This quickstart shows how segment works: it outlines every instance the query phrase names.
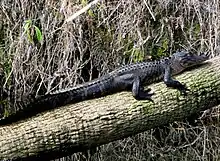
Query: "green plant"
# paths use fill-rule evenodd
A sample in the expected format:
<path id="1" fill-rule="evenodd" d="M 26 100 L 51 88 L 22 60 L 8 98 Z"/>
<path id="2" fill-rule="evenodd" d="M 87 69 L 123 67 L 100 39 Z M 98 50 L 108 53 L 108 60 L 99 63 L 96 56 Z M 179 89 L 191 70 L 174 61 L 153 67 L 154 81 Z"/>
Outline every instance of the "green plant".
<path id="1" fill-rule="evenodd" d="M 41 42 L 43 38 L 42 32 L 41 31 L 37 26 L 33 24 L 32 20 L 26 20 L 25 23 L 24 27 L 25 33 L 27 36 L 27 40 L 28 38 L 29 42 L 33 44 L 35 39 L 39 42 Z"/>

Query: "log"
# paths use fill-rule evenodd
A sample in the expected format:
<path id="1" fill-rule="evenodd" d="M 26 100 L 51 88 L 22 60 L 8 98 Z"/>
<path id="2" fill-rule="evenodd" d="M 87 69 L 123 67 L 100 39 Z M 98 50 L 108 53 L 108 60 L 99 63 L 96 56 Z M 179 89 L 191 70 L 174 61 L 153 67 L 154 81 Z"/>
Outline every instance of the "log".
<path id="1" fill-rule="evenodd" d="M 212 107 L 220 103 L 220 57 L 216 57 L 200 67 L 183 73 L 176 78 L 186 84 L 190 91 L 187 96 L 180 95 L 180 92 L 174 89 L 167 88 L 164 83 L 160 82 L 149 86 L 156 94 L 152 97 L 154 102 L 146 101 L 138 101 L 133 98 L 130 92 L 122 92 L 97 99 L 89 100 L 61 107 L 56 109 L 41 113 L 36 116 L 5 126 L 0 127 L 0 160 L 46 160 L 58 158 L 72 154 L 72 153 L 84 150 L 120 139 L 160 126 L 179 120 L 181 120 L 201 111 Z"/>

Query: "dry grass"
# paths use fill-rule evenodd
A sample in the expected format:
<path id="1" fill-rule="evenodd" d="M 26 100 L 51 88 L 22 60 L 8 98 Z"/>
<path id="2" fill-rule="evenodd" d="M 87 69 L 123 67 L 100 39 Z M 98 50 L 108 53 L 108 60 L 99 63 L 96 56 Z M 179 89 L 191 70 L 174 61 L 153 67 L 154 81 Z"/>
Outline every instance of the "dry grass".
<path id="1" fill-rule="evenodd" d="M 112 70 L 116 67 L 123 64 L 145 60 L 151 58 L 157 58 L 161 56 L 168 55 L 179 49 L 186 49 L 195 52 L 202 52 L 209 51 L 212 57 L 219 54 L 219 43 L 220 9 L 219 0 L 184 0 L 178 1 L 172 0 L 145 0 L 141 1 L 135 0 L 102 1 L 83 14 L 79 16 L 71 22 L 65 23 L 66 19 L 87 4 L 86 0 L 77 1 L 65 0 L 61 1 L 49 0 L 39 1 L 17 0 L 11 1 L 5 0 L 1 0 L 0 5 L 0 57 L 3 68 L 3 90 L 7 92 L 9 96 L 6 102 L 12 102 L 11 106 L 6 105 L 1 109 L 6 115 L 8 111 L 14 111 L 18 108 L 17 103 L 21 99 L 30 95 L 36 96 L 51 92 L 51 91 L 75 85 L 92 79 Z M 193 126 L 187 123 L 176 123 L 164 128 L 151 130 L 133 137 L 118 141 L 102 146 L 92 158 L 94 160 L 213 160 L 219 160 L 219 129 L 218 124 L 212 124 L 206 125 L 199 123 Z M 31 20 L 30 36 L 33 40 L 33 43 L 29 40 L 24 28 L 26 20 Z M 43 34 L 43 41 L 39 42 L 34 31 L 34 25 L 38 27 Z M 69 159 L 79 160 L 80 154 L 75 154 Z M 213 115 L 218 115 L 217 107 Z M 157 136 L 160 132 L 161 136 Z"/>

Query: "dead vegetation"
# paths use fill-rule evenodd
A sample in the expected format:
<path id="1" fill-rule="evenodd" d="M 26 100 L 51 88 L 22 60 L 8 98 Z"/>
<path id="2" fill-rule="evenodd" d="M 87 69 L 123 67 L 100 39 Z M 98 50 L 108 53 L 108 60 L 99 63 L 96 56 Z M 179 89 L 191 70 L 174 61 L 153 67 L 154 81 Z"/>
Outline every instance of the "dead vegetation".
<path id="1" fill-rule="evenodd" d="M 2 116 L 19 109 L 18 102 L 29 95 L 35 96 L 44 94 L 62 88 L 73 86 L 100 76 L 123 64 L 141 61 L 152 58 L 153 59 L 170 54 L 175 51 L 181 49 L 190 50 L 194 52 L 209 52 L 212 57 L 219 54 L 219 40 L 220 10 L 219 0 L 207 1 L 209 0 L 145 0 L 141 1 L 135 0 L 101 1 L 92 7 L 87 11 L 68 23 L 65 20 L 88 4 L 91 1 L 83 0 L 65 0 L 61 1 L 49 0 L 40 1 L 16 0 L 11 1 L 3 0 L 0 3 L 0 54 L 1 64 L 3 67 L 2 88 L 1 95 L 5 92 L 10 96 L 1 102 Z M 92 156 L 92 160 L 219 160 L 219 130 L 218 123 L 210 123 L 205 125 L 201 122 L 193 125 L 178 122 L 164 128 L 151 130 L 133 137 L 111 143 L 100 147 L 98 151 Z M 75 160 L 79 160 L 80 154 L 75 154 L 69 158 Z M 218 118 L 218 107 L 211 114 Z M 60 160 L 68 160 L 67 158 Z"/>

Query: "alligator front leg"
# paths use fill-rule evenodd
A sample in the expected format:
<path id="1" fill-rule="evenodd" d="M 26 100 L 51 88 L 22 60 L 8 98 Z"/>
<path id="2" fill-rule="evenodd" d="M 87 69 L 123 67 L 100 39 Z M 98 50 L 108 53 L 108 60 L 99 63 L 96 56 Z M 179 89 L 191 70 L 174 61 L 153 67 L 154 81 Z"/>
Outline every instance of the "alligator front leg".
<path id="1" fill-rule="evenodd" d="M 132 89 L 132 95 L 133 95 L 135 99 L 140 100 L 149 100 L 153 102 L 152 98 L 150 97 L 155 93 L 148 93 L 152 90 L 150 88 L 146 90 L 143 89 L 145 88 L 141 85 L 140 80 L 140 79 L 137 75 L 137 77 L 135 77 L 133 82 Z"/>
<path id="2" fill-rule="evenodd" d="M 168 64 L 165 68 L 164 79 L 164 83 L 168 86 L 166 87 L 171 87 L 179 90 L 183 95 L 187 95 L 187 91 L 189 91 L 189 89 L 187 89 L 185 85 L 176 80 L 172 79 L 171 74 L 171 68 Z"/>

